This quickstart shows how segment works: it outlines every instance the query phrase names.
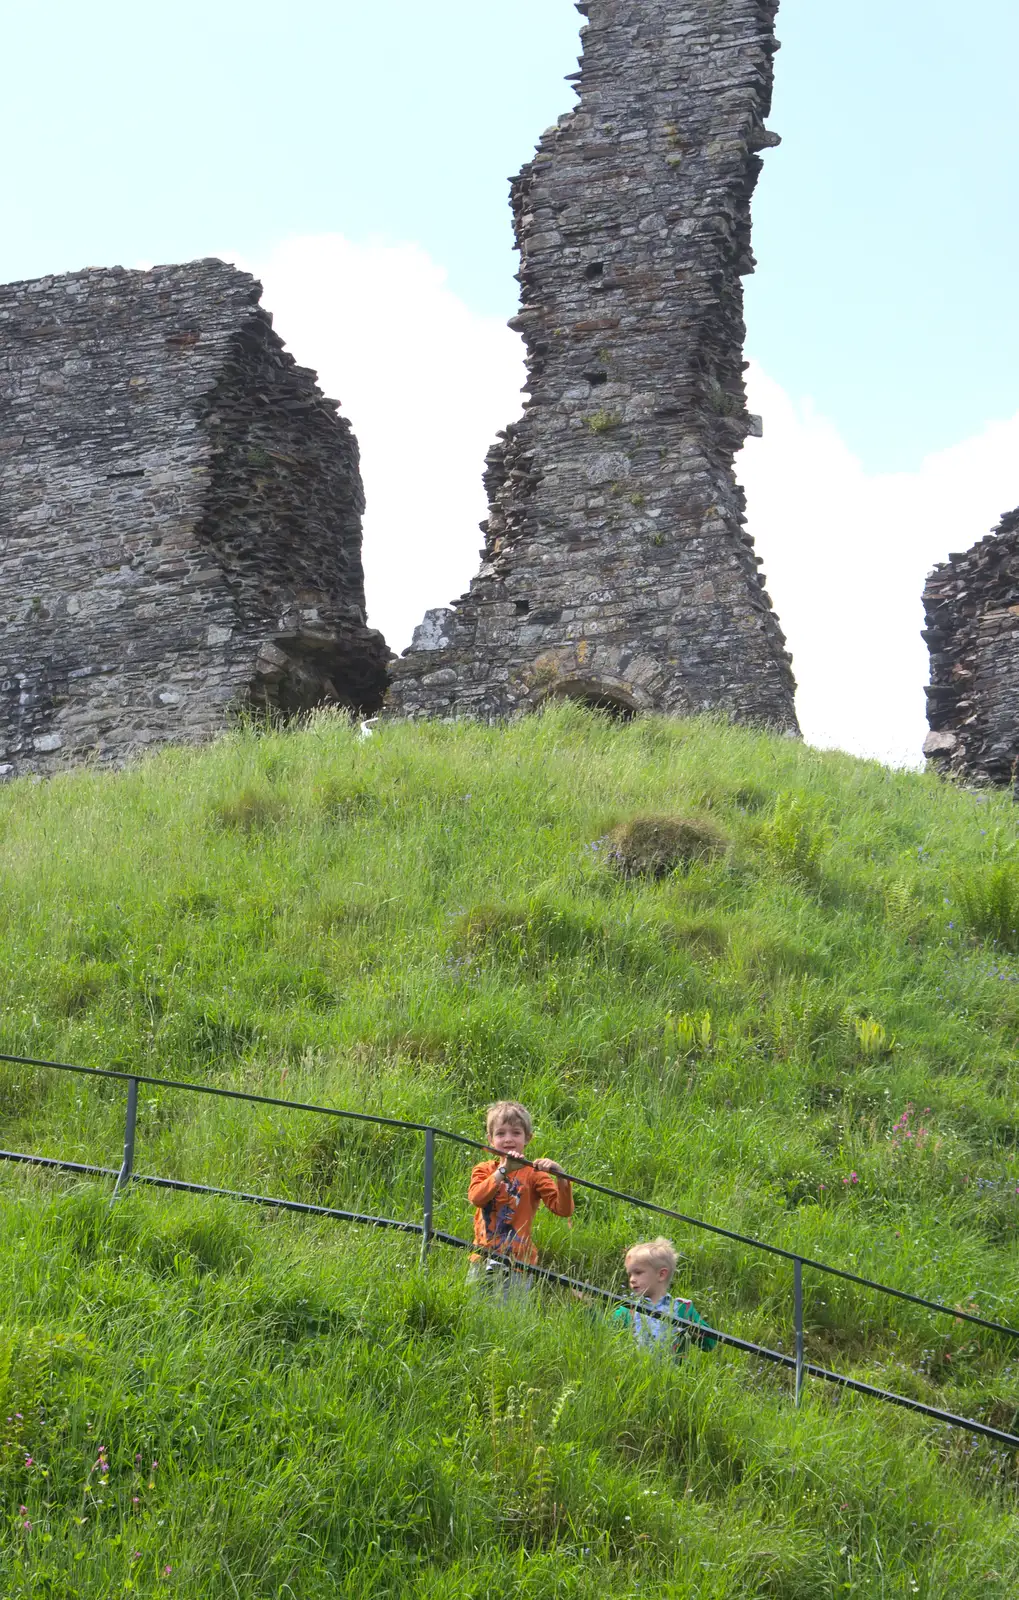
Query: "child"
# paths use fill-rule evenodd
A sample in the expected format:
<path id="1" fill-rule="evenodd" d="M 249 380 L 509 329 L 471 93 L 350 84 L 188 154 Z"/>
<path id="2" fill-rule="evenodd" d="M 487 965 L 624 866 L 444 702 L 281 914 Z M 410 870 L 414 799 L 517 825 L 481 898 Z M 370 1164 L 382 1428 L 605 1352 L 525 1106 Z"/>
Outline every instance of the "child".
<path id="1" fill-rule="evenodd" d="M 642 1302 L 639 1308 L 617 1307 L 612 1318 L 630 1329 L 638 1345 L 643 1348 L 669 1348 L 673 1354 L 683 1355 L 692 1338 L 706 1350 L 714 1349 L 717 1338 L 698 1330 L 708 1327 L 689 1299 L 672 1298 L 670 1290 L 678 1259 L 677 1252 L 669 1239 L 660 1236 L 651 1241 L 635 1244 L 625 1253 L 625 1265 L 632 1297 Z M 661 1318 L 672 1316 L 690 1325 L 689 1331 Z"/>
<path id="2" fill-rule="evenodd" d="M 478 1163 L 472 1171 L 468 1192 L 469 1202 L 475 1206 L 474 1235 L 475 1243 L 488 1259 L 482 1269 L 482 1255 L 472 1255 L 472 1277 L 493 1272 L 505 1273 L 513 1262 L 536 1263 L 539 1255 L 531 1239 L 532 1222 L 541 1203 L 564 1219 L 574 1212 L 573 1188 L 556 1162 L 543 1157 L 528 1165 L 522 1155 L 533 1134 L 532 1117 L 520 1103 L 503 1100 L 489 1106 L 486 1119 L 486 1142 L 499 1153 L 496 1159 Z"/>

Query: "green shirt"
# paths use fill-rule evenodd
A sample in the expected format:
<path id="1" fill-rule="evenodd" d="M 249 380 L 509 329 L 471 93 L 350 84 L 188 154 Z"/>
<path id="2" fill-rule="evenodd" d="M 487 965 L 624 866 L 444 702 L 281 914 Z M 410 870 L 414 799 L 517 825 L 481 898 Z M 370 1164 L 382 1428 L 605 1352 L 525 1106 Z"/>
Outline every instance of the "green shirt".
<path id="1" fill-rule="evenodd" d="M 689 1300 L 674 1298 L 666 1294 L 658 1302 L 635 1308 L 620 1306 L 612 1313 L 614 1321 L 630 1329 L 637 1344 L 643 1348 L 669 1348 L 673 1354 L 683 1355 L 693 1339 L 705 1350 L 712 1350 L 718 1342 L 714 1335 L 694 1333 L 694 1328 L 704 1328 L 708 1326 Z M 691 1325 L 690 1333 L 663 1318 L 673 1317 Z"/>

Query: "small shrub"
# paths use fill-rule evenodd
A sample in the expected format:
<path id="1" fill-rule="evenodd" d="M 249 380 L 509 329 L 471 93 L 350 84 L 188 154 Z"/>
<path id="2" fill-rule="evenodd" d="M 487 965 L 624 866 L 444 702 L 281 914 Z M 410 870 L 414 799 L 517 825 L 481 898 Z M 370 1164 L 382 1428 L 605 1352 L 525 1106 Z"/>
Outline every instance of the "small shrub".
<path id="1" fill-rule="evenodd" d="M 451 1339 L 456 1337 L 464 1322 L 465 1309 L 462 1297 L 451 1294 L 446 1286 L 436 1283 L 420 1274 L 416 1274 L 405 1282 L 397 1297 L 400 1316 L 404 1326 L 411 1334 Z"/>
<path id="2" fill-rule="evenodd" d="M 48 976 L 49 1004 L 55 1012 L 67 1017 L 76 1017 L 88 1011 L 116 981 L 117 968 L 111 963 L 84 961 L 55 962 Z"/>
<path id="3" fill-rule="evenodd" d="M 728 949 L 732 940 L 733 926 L 729 920 L 716 914 L 692 917 L 679 917 L 662 925 L 660 936 L 665 944 L 697 954 L 713 958 L 723 955 Z"/>
<path id="4" fill-rule="evenodd" d="M 785 794 L 778 797 L 772 817 L 761 825 L 760 837 L 766 853 L 773 864 L 781 870 L 792 872 L 807 880 L 816 877 L 830 842 L 830 828 L 815 808 L 798 796 Z"/>
<path id="5" fill-rule="evenodd" d="M 488 953 L 519 964 L 544 963 L 584 956 L 607 947 L 615 930 L 607 926 L 598 914 L 576 909 L 570 905 L 536 899 L 527 905 L 485 904 L 474 907 L 455 920 L 453 930 L 457 951 L 469 955 Z"/>
<path id="6" fill-rule="evenodd" d="M 179 893 L 168 902 L 168 909 L 175 917 L 198 917 L 205 918 L 214 916 L 220 909 L 220 902 L 214 894 L 203 888 L 192 887 Z"/>
<path id="7" fill-rule="evenodd" d="M 586 419 L 587 426 L 592 433 L 599 434 L 606 432 L 619 425 L 622 419 L 620 414 L 603 408 L 593 414 Z"/>
<path id="8" fill-rule="evenodd" d="M 238 1058 L 261 1037 L 258 1023 L 236 1011 L 209 1005 L 186 1004 L 180 1011 L 173 1011 L 164 1019 L 159 1036 L 160 1048 L 169 1059 L 172 1055 L 186 1066 L 209 1066 Z"/>
<path id="9" fill-rule="evenodd" d="M 129 1239 L 136 1234 L 132 1242 L 135 1256 L 154 1276 L 169 1276 L 189 1271 L 221 1274 L 249 1266 L 255 1254 L 245 1224 L 223 1206 L 201 1201 L 183 1201 L 177 1209 L 145 1214 L 139 1231 L 137 1218 L 124 1218 L 123 1227 Z M 119 1235 L 121 1219 L 115 1212 L 113 1221 L 114 1237 Z"/>
<path id="10" fill-rule="evenodd" d="M 917 897 L 911 884 L 902 879 L 889 885 L 885 892 L 885 912 L 887 921 L 905 940 L 912 940 L 923 932 L 928 920 L 927 911 Z"/>
<path id="11" fill-rule="evenodd" d="M 777 994 L 763 1022 L 762 1032 L 775 1059 L 804 1062 L 812 1061 L 822 1056 L 830 1060 L 833 1052 L 844 1056 L 849 1037 L 855 1042 L 855 1035 L 847 1032 L 847 1009 L 844 998 L 836 988 L 810 978 L 804 978 Z"/>
<path id="12" fill-rule="evenodd" d="M 384 809 L 384 801 L 379 794 L 366 787 L 350 787 L 348 782 L 337 780 L 327 780 L 315 791 L 315 800 L 323 812 L 334 822 L 355 821 L 375 816 Z"/>
<path id="13" fill-rule="evenodd" d="M 285 808 L 282 798 L 268 790 L 249 785 L 231 797 L 221 800 L 214 809 L 214 818 L 219 826 L 247 833 L 269 829 L 282 818 Z"/>
<path id="14" fill-rule="evenodd" d="M 666 1041 L 680 1054 L 686 1055 L 695 1052 L 706 1054 L 712 1047 L 712 1024 L 710 1011 L 705 1011 L 701 1016 L 685 1013 L 679 1016 L 667 1014 L 665 1022 Z"/>
<path id="15" fill-rule="evenodd" d="M 959 915 L 976 935 L 1011 950 L 1019 950 L 1019 869 L 1009 863 L 1001 863 L 987 869 L 960 876 L 955 881 L 953 898 Z"/>
<path id="16" fill-rule="evenodd" d="M 733 805 L 742 811 L 749 813 L 754 813 L 764 810 L 771 798 L 771 792 L 764 788 L 753 784 L 745 784 L 734 789 L 729 797 Z"/>
<path id="17" fill-rule="evenodd" d="M 639 877 L 661 878 L 698 860 L 711 859 L 723 853 L 728 843 L 727 837 L 717 825 L 705 819 L 650 816 L 634 818 L 613 828 L 607 836 L 606 858 L 624 878 Z"/>
<path id="18" fill-rule="evenodd" d="M 705 398 L 709 410 L 720 416 L 726 417 L 738 416 L 745 410 L 744 400 L 738 395 L 727 390 L 716 380 L 712 380 L 709 384 Z"/>
<path id="19" fill-rule="evenodd" d="M 880 1058 L 891 1054 L 895 1048 L 895 1038 L 888 1034 L 883 1024 L 871 1017 L 856 1016 L 847 1010 L 843 1020 L 843 1033 L 849 1039 L 855 1041 L 855 1045 L 861 1054 L 870 1058 Z"/>

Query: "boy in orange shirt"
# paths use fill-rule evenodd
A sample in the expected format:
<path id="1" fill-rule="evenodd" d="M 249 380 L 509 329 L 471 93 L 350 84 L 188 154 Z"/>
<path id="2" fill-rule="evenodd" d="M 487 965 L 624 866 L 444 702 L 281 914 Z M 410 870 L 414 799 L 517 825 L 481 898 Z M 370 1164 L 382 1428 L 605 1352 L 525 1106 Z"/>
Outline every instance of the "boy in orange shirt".
<path id="1" fill-rule="evenodd" d="M 532 1119 L 526 1108 L 517 1102 L 501 1101 L 489 1106 L 486 1119 L 486 1140 L 499 1156 L 475 1165 L 467 1192 L 470 1203 L 475 1206 L 474 1240 L 483 1255 L 472 1255 L 471 1276 L 476 1279 L 494 1272 L 507 1274 L 515 1261 L 535 1265 L 539 1256 L 530 1236 L 534 1218 L 540 1204 L 565 1219 L 574 1213 L 573 1189 L 558 1163 L 543 1157 L 528 1165 L 524 1159 L 524 1150 L 533 1135 Z M 516 1277 L 522 1288 L 527 1286 L 527 1274 Z"/>

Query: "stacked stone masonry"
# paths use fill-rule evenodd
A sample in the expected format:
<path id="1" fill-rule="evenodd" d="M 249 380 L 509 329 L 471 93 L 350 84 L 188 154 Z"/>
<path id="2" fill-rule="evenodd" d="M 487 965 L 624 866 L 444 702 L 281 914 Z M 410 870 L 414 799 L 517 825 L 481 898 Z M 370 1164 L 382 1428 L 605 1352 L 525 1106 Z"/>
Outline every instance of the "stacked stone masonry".
<path id="1" fill-rule="evenodd" d="M 742 276 L 751 271 L 750 206 L 764 148 L 779 142 L 764 126 L 771 98 L 777 0 L 588 0 L 577 106 L 543 136 L 534 159 L 513 183 L 511 200 L 520 258 L 522 309 L 513 323 L 526 342 L 529 396 L 523 418 L 505 431 L 488 455 L 486 479 L 490 508 L 479 574 L 452 608 L 429 612 L 395 671 L 388 704 L 405 715 L 500 717 L 535 706 L 552 693 L 623 709 L 689 713 L 707 709 L 792 731 L 796 729 L 791 663 L 745 527 L 745 501 L 733 475 L 733 456 L 756 425 L 745 409 Z"/>
<path id="2" fill-rule="evenodd" d="M 929 574 L 923 596 L 926 624 L 923 634 L 930 650 L 930 684 L 927 690 L 929 731 L 923 751 L 941 770 L 971 781 L 999 784 L 1014 782 L 1019 761 L 1019 508 L 1003 517 L 995 531 L 964 554 L 956 553 Z"/>
<path id="3" fill-rule="evenodd" d="M 347 423 L 281 345 L 253 278 L 215 259 L 139 272 L 98 269 L 0 287 L 0 776 L 52 771 L 83 758 L 112 764 L 161 741 L 197 742 L 222 730 L 234 709 L 248 704 L 289 713 L 329 699 L 352 708 L 377 708 L 385 691 L 388 652 L 380 635 L 366 627 L 361 550 L 362 491 L 356 442 Z"/>

